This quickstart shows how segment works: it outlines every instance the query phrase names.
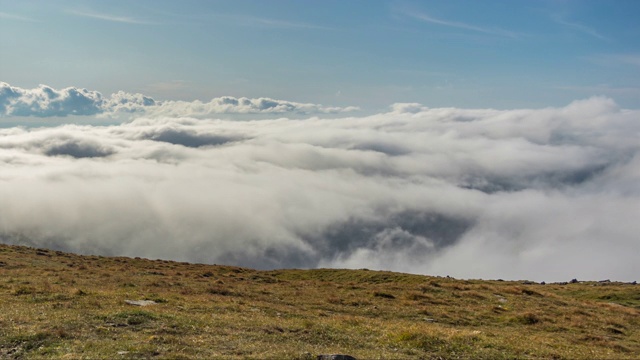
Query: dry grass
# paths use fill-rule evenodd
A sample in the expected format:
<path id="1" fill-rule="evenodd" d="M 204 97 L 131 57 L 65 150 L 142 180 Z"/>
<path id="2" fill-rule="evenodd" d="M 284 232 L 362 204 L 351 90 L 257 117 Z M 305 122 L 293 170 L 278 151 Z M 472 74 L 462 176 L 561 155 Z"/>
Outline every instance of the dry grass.
<path id="1" fill-rule="evenodd" d="M 83 256 L 41 249 L 0 245 L 0 358 L 207 358 L 242 358 L 313 359 L 317 354 L 346 353 L 361 359 L 448 358 L 500 359 L 505 358 L 586 359 L 639 358 L 640 346 L 640 287 L 622 283 L 531 284 L 503 281 L 469 281 L 366 270 L 297 270 L 257 271 L 234 267 L 191 264 L 156 260 Z M 158 305 L 137 307 L 126 304 L 124 299 L 156 301 Z"/>

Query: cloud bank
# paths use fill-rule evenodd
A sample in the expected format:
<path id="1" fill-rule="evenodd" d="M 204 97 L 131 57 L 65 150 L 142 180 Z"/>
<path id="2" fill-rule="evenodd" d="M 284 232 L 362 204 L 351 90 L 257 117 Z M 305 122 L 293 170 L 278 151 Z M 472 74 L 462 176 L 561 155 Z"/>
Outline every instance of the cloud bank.
<path id="1" fill-rule="evenodd" d="M 342 267 L 380 269 L 459 277 L 545 280 L 592 279 L 637 280 L 640 225 L 640 111 L 620 109 L 611 99 L 597 97 L 574 102 L 562 108 L 506 110 L 439 108 L 432 109 L 418 104 L 395 104 L 389 112 L 363 117 L 230 121 L 180 117 L 167 110 L 166 116 L 144 117 L 117 126 L 88 126 L 68 125 L 36 129 L 0 128 L 0 241 L 104 255 L 121 255 L 268 268 Z M 104 99 L 97 93 L 64 89 L 58 96 L 21 94 L 24 104 L 48 104 L 27 107 L 34 113 L 74 107 L 90 114 L 95 103 L 77 99 Z M 209 105 L 270 109 L 278 106 L 237 99 Z M 124 95 L 111 97 L 111 104 L 130 105 Z M 2 108 L 5 112 L 27 106 L 14 101 Z M 40 87 L 39 94 L 50 91 Z"/>
<path id="2" fill-rule="evenodd" d="M 17 116 L 51 117 L 55 116 L 60 117 L 79 115 L 87 116 L 98 115 L 105 117 L 133 113 L 150 117 L 166 116 L 205 117 L 217 114 L 281 114 L 288 113 L 311 114 L 341 113 L 360 110 L 356 107 L 330 107 L 317 104 L 293 102 L 268 98 L 238 98 L 229 96 L 214 98 L 208 102 L 195 101 L 191 102 L 181 101 L 157 101 L 150 97 L 138 93 L 134 94 L 120 91 L 107 97 L 96 91 L 72 87 L 57 89 L 44 85 L 31 89 L 16 87 L 4 82 L 0 82 L 0 117 Z"/>

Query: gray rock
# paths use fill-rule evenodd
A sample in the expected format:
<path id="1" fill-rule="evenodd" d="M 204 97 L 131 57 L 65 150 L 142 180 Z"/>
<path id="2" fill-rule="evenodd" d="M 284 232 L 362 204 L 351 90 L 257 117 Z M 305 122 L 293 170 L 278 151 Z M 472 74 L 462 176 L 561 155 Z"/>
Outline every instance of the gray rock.
<path id="1" fill-rule="evenodd" d="M 150 300 L 125 300 L 125 304 L 126 303 L 130 305 L 141 306 L 146 306 L 158 304 L 154 301 Z"/>

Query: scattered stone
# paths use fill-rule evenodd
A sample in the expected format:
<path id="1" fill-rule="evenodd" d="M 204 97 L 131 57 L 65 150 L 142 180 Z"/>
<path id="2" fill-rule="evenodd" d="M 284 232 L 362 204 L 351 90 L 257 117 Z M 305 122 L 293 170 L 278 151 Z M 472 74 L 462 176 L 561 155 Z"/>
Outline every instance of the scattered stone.
<path id="1" fill-rule="evenodd" d="M 146 306 L 158 304 L 154 301 L 150 300 L 125 300 L 125 304 L 126 303 L 130 305 L 141 306 Z"/>
<path id="2" fill-rule="evenodd" d="M 129 351 L 118 351 L 117 354 L 120 355 L 125 355 L 129 353 Z"/>
<path id="3" fill-rule="evenodd" d="M 431 318 L 425 318 L 424 320 L 427 322 L 431 323 L 435 322 L 435 319 Z"/>
<path id="4" fill-rule="evenodd" d="M 330 354 L 332 355 L 320 354 L 322 355 L 318 355 L 316 359 L 319 360 L 355 360 L 357 359 L 349 355 L 339 354 Z"/>
<path id="5" fill-rule="evenodd" d="M 573 279 L 568 283 L 574 284 L 580 282 L 578 280 L 574 278 L 575 279 Z"/>

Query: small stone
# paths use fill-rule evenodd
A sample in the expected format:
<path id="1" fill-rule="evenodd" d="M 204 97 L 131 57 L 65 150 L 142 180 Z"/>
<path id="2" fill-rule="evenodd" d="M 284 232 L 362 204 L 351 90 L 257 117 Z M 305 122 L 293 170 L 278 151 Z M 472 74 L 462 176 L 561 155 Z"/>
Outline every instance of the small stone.
<path id="1" fill-rule="evenodd" d="M 150 300 L 125 300 L 124 302 L 130 305 L 141 306 L 146 306 L 158 304 L 154 301 Z"/>
<path id="2" fill-rule="evenodd" d="M 118 351 L 117 354 L 120 355 L 125 355 L 129 353 L 128 351 Z"/>

